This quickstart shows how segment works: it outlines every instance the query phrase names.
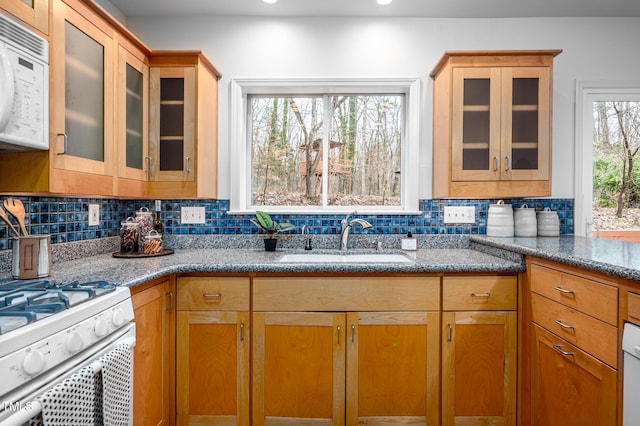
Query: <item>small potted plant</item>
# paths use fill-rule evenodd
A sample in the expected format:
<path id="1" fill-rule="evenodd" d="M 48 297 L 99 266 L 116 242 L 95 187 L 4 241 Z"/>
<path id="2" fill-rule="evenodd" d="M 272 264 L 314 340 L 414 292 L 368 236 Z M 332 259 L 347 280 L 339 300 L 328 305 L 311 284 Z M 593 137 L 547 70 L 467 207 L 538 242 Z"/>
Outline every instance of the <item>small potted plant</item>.
<path id="1" fill-rule="evenodd" d="M 256 211 L 255 218 L 250 219 L 253 224 L 254 224 L 264 231 L 268 235 L 264 238 L 265 250 L 268 251 L 275 251 L 277 243 L 276 234 L 293 229 L 294 229 L 294 225 L 286 222 L 282 223 L 278 223 L 273 220 L 269 214 L 263 211 Z"/>

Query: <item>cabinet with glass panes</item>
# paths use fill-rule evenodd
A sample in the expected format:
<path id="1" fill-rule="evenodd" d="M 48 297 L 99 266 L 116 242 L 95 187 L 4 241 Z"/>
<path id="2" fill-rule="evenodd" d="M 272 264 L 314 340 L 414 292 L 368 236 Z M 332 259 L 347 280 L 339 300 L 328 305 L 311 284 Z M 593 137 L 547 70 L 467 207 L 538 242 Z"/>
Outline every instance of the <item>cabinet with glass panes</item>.
<path id="1" fill-rule="evenodd" d="M 202 51 L 154 51 L 150 59 L 149 146 L 149 159 L 150 167 L 149 188 L 150 196 L 159 197 L 206 197 L 211 198 L 217 196 L 217 96 L 219 73 L 207 58 Z"/>
<path id="2" fill-rule="evenodd" d="M 552 67 L 553 59 L 561 50 L 537 50 L 533 51 L 468 51 L 446 52 L 430 75 L 434 79 L 433 168 L 433 197 L 478 197 L 545 196 L 551 195 L 551 123 Z"/>

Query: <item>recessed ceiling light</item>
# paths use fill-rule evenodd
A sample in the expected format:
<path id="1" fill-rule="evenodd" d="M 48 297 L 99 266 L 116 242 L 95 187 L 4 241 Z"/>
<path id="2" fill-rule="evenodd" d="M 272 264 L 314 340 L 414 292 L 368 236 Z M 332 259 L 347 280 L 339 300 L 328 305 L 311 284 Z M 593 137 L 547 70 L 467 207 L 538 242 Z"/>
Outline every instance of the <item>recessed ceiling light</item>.
<path id="1" fill-rule="evenodd" d="M 269 4 L 273 4 L 277 2 L 277 0 L 263 0 L 264 2 Z"/>
<path id="2" fill-rule="evenodd" d="M 393 1 L 391 0 L 377 0 L 377 3 L 380 5 L 387 5 L 391 3 Z"/>

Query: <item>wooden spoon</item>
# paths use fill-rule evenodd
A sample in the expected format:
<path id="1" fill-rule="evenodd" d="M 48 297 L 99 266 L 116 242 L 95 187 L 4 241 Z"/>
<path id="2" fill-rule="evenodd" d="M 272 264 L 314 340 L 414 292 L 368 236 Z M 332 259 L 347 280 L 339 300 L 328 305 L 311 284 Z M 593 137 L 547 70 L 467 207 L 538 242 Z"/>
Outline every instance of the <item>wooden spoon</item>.
<path id="1" fill-rule="evenodd" d="M 9 198 L 4 200 L 4 205 L 5 209 L 15 217 L 19 224 L 21 229 L 24 236 L 28 236 L 24 223 L 25 215 L 25 210 L 22 202 L 18 199 Z"/>
<path id="2" fill-rule="evenodd" d="M 5 221 L 9 229 L 10 229 L 15 235 L 19 237 L 19 233 L 18 232 L 12 224 L 7 214 L 4 209 L 0 206 L 0 218 Z"/>

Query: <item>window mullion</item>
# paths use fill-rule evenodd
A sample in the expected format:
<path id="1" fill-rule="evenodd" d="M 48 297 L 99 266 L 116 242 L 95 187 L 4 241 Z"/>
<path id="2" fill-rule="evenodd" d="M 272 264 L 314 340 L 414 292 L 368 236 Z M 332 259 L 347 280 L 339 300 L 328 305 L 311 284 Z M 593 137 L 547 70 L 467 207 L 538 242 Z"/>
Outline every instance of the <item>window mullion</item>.
<path id="1" fill-rule="evenodd" d="M 331 103 L 330 95 L 323 95 L 323 123 L 322 154 L 322 160 L 323 164 L 322 169 L 322 206 L 324 210 L 328 205 L 328 186 L 329 178 L 328 174 L 329 166 L 329 137 L 331 128 L 332 116 L 332 112 L 330 107 Z"/>

